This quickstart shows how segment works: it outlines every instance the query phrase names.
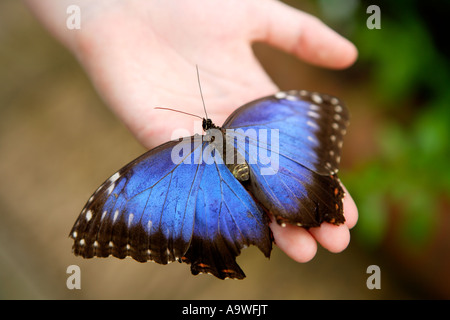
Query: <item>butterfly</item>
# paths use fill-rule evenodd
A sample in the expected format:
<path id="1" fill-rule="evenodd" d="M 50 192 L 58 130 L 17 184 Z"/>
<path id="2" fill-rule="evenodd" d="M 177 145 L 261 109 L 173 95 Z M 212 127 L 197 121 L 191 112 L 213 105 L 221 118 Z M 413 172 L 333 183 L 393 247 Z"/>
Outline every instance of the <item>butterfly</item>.
<path id="1" fill-rule="evenodd" d="M 162 264 L 177 261 L 190 264 L 192 274 L 209 273 L 221 279 L 230 278 L 242 279 L 246 276 L 235 260 L 242 249 L 251 245 L 257 246 L 267 258 L 271 254 L 273 239 L 269 226 L 270 218 L 282 226 L 291 224 L 306 228 L 316 227 L 325 221 L 337 225 L 344 222 L 343 201 L 344 192 L 337 174 L 343 141 L 349 121 L 349 111 L 338 98 L 315 92 L 291 90 L 282 92 L 247 103 L 233 112 L 221 127 L 217 126 L 208 118 L 204 118 L 202 124 L 205 134 L 169 141 L 145 153 L 119 170 L 103 183 L 88 200 L 72 229 L 69 236 L 74 240 L 73 253 L 85 258 L 113 256 L 122 259 L 129 256 L 140 262 L 152 261 Z"/>

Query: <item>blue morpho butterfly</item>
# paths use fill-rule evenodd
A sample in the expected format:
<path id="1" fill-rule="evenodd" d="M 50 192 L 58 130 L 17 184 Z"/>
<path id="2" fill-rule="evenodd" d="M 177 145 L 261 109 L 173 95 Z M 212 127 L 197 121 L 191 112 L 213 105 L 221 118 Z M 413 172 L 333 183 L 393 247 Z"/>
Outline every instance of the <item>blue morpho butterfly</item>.
<path id="1" fill-rule="evenodd" d="M 344 193 L 337 175 L 342 145 L 349 118 L 348 110 L 337 97 L 302 90 L 282 92 L 250 102 L 233 112 L 221 127 L 215 126 L 209 118 L 203 119 L 204 134 L 167 142 L 147 152 L 119 170 L 101 185 L 88 201 L 72 229 L 70 237 L 74 239 L 73 252 L 86 258 L 114 256 L 121 259 L 130 256 L 140 262 L 151 260 L 161 264 L 177 261 L 191 264 L 191 273 L 210 273 L 219 278 L 244 278 L 245 274 L 235 261 L 242 248 L 255 244 L 266 257 L 270 256 L 273 238 L 268 226 L 269 214 L 281 225 L 292 224 L 307 228 L 318 226 L 325 221 L 335 224 L 344 223 L 342 198 Z"/>

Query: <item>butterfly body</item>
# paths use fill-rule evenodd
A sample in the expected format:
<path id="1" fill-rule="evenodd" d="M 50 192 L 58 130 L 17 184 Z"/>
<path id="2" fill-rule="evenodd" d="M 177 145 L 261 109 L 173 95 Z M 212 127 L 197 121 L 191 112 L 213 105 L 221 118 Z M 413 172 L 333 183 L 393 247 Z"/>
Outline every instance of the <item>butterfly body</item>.
<path id="1" fill-rule="evenodd" d="M 325 221 L 339 225 L 345 221 L 342 211 L 343 190 L 336 175 L 343 138 L 348 121 L 348 111 L 337 98 L 304 91 L 288 91 L 254 101 L 239 108 L 227 119 L 222 127 L 215 126 L 210 119 L 203 119 L 204 134 L 168 142 L 147 152 L 121 169 L 102 184 L 88 201 L 72 229 L 70 236 L 74 239 L 73 252 L 86 258 L 114 256 L 120 258 L 130 256 L 141 263 L 150 260 L 163 264 L 174 261 L 189 263 L 193 274 L 208 272 L 219 278 L 244 278 L 245 274 L 235 261 L 242 248 L 252 245 L 257 246 L 266 257 L 270 256 L 273 240 L 268 224 L 271 214 L 280 225 L 288 223 L 308 228 L 318 226 Z"/>

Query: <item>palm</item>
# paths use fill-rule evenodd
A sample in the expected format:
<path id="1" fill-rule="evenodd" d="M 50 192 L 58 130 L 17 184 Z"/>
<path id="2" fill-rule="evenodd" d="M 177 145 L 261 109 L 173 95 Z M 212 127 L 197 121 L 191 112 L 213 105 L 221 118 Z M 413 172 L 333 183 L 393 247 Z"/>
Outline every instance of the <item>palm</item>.
<path id="1" fill-rule="evenodd" d="M 125 121 L 130 129 L 145 146 L 152 147 L 170 138 L 174 129 L 184 128 L 192 132 L 194 118 L 167 112 L 154 110 L 154 106 L 164 106 L 204 116 L 196 75 L 195 64 L 199 67 L 201 82 L 208 114 L 217 124 L 221 124 L 232 111 L 244 103 L 261 96 L 273 93 L 277 88 L 265 73 L 252 53 L 251 42 L 259 37 L 262 30 L 250 26 L 246 14 L 236 14 L 235 8 L 242 5 L 242 1 L 222 1 L 218 2 L 204 1 L 203 6 L 195 5 L 190 1 L 166 1 L 162 9 L 156 8 L 152 2 L 143 1 L 138 8 L 134 5 L 118 8 L 120 12 L 110 11 L 99 20 L 89 21 L 83 31 L 87 37 L 80 37 L 81 48 L 93 58 L 86 61 L 87 65 L 97 83 L 98 88 L 107 101 Z M 96 37 L 92 38 L 91 34 L 102 35 L 102 43 L 98 42 Z M 210 10 L 204 6 L 215 6 Z M 133 20 L 129 19 L 128 15 L 133 15 Z"/>

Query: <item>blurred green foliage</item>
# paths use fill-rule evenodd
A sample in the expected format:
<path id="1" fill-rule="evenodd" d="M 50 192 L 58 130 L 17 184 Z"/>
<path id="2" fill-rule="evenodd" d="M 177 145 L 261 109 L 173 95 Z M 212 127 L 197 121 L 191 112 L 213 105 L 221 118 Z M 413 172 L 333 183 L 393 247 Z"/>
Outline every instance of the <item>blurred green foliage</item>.
<path id="1" fill-rule="evenodd" d="M 371 97 L 380 108 L 384 116 L 377 126 L 376 140 L 378 148 L 377 154 L 370 160 L 357 166 L 352 172 L 348 172 L 343 179 L 359 207 L 360 217 L 356 231 L 357 237 L 368 246 L 377 247 L 383 241 L 392 220 L 391 214 L 395 212 L 400 220 L 398 233 L 400 242 L 407 248 L 419 249 L 429 241 L 436 230 L 441 212 L 442 202 L 450 198 L 450 172 L 449 168 L 450 152 L 450 77 L 447 40 L 439 34 L 439 27 L 435 24 L 442 22 L 437 18 L 449 10 L 449 3 L 444 1 L 417 2 L 413 1 L 377 1 L 381 11 L 381 29 L 368 29 L 365 23 L 370 14 L 362 14 L 371 3 L 363 1 L 350 17 L 353 31 L 348 35 L 358 48 L 360 56 L 356 68 L 364 68 L 368 75 L 372 93 Z"/>

